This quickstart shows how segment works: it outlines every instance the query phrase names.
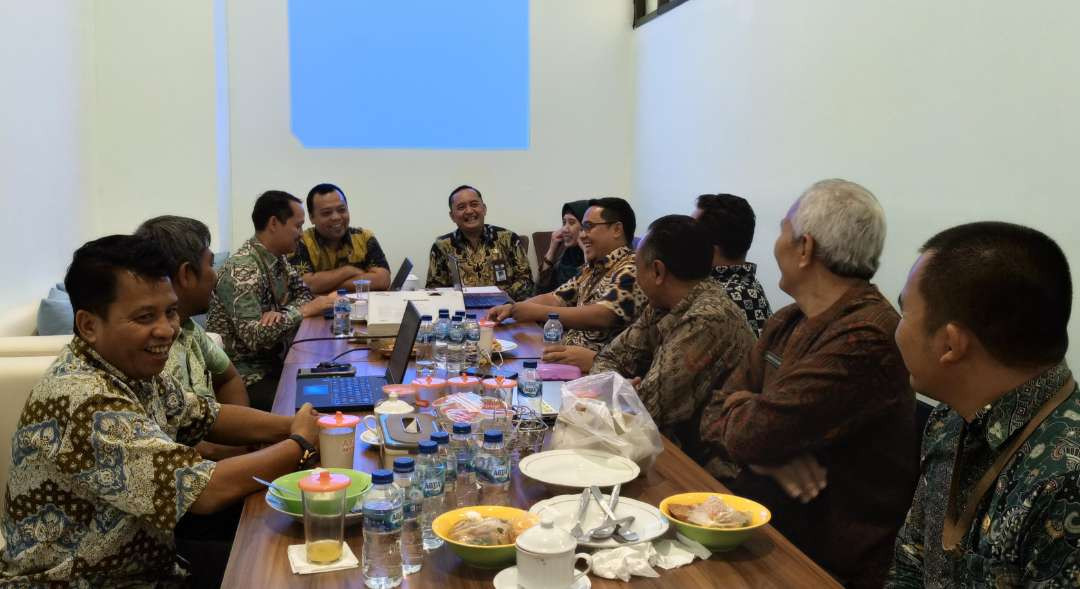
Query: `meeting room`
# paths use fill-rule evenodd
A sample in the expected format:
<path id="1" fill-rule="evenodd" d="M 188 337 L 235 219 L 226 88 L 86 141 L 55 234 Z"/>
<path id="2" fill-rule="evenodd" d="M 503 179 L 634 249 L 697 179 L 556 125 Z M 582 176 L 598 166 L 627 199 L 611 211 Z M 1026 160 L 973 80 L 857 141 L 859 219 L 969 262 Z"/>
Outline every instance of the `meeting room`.
<path id="1" fill-rule="evenodd" d="M 1073 374 L 1070 256 L 1079 251 L 1080 180 L 1070 172 L 1080 141 L 1080 4 L 1064 0 L 1038 3 L 691 0 L 37 0 L 0 2 L 0 189 L 10 214 L 0 221 L 4 281 L 0 297 L 0 587 L 62 587 L 586 589 L 1080 587 L 1080 390 Z"/>

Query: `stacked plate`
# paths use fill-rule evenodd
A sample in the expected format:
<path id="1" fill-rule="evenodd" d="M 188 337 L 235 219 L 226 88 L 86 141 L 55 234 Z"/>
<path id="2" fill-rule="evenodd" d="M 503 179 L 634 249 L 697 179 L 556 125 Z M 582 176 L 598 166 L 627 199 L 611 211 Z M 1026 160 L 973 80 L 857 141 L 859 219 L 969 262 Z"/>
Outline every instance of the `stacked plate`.
<path id="1" fill-rule="evenodd" d="M 621 496 L 614 512 L 618 519 L 632 515 L 635 519 L 630 526 L 631 531 L 636 532 L 639 537 L 637 543 L 652 541 L 667 532 L 669 525 L 668 519 L 656 508 L 646 503 Z M 577 522 L 576 518 L 581 495 L 560 495 L 535 504 L 529 511 L 538 515 L 546 513 L 552 517 L 555 525 L 569 532 Z M 600 526 L 606 520 L 599 504 L 591 500 L 582 521 L 582 529 L 588 531 Z M 613 548 L 627 544 L 617 541 L 614 536 L 607 539 L 582 541 L 578 545 L 593 548 Z M 608 501 L 611 497 L 604 495 L 604 502 Z"/>

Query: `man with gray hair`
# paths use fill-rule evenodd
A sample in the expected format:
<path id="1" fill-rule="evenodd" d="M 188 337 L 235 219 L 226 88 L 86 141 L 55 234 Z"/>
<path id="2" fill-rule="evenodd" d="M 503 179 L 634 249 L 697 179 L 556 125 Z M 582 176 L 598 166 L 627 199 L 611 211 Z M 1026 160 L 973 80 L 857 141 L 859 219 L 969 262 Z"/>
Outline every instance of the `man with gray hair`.
<path id="1" fill-rule="evenodd" d="M 774 515 L 772 524 L 809 556 L 851 587 L 880 587 L 891 560 L 893 541 L 909 506 L 918 472 L 917 435 L 914 419 L 914 398 L 905 368 L 893 337 L 900 316 L 870 281 L 878 268 L 885 237 L 884 211 L 873 195 L 862 186 L 845 180 L 823 180 L 806 189 L 784 218 L 773 252 L 781 271 L 780 288 L 796 300 L 767 321 L 758 343 L 716 393 L 702 416 L 701 431 L 712 452 L 705 466 L 735 493 L 767 504 Z"/>

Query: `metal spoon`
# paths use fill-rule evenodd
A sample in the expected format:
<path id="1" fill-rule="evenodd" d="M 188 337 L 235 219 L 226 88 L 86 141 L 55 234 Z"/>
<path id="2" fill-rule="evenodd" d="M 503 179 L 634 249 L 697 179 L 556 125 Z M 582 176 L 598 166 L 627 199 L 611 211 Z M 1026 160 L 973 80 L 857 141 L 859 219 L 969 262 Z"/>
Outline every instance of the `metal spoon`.
<path id="1" fill-rule="evenodd" d="M 628 516 L 623 518 L 608 521 L 589 532 L 590 537 L 595 540 L 602 540 L 611 537 L 619 526 L 629 526 L 634 520 L 634 516 Z M 636 538 L 636 533 L 630 532 Z"/>
<path id="2" fill-rule="evenodd" d="M 291 491 L 283 488 L 271 482 L 266 481 L 260 478 L 253 476 L 252 478 L 257 482 L 269 488 L 275 490 L 279 494 L 285 497 L 290 498 L 297 498 L 295 494 Z"/>
<path id="3" fill-rule="evenodd" d="M 590 492 L 600 505 L 606 516 L 606 518 L 603 524 L 591 532 L 592 537 L 596 539 L 603 539 L 611 536 L 614 531 L 621 525 L 627 525 L 633 521 L 633 516 L 626 518 L 619 519 L 603 500 L 599 487 L 589 487 Z M 627 530 L 619 536 L 625 541 L 630 542 L 636 541 L 638 537 L 636 533 Z"/>

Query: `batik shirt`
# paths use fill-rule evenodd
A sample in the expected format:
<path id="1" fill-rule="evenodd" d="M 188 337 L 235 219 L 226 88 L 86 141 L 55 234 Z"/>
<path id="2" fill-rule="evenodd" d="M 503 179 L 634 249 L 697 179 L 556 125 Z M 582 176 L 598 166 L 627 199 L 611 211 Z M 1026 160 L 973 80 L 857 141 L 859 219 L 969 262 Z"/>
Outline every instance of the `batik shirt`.
<path id="1" fill-rule="evenodd" d="M 289 257 L 289 262 L 302 274 L 334 270 L 347 265 L 353 266 L 367 273 L 375 268 L 384 268 L 389 270 L 389 264 L 378 241 L 370 230 L 350 227 L 346 234 L 336 246 L 325 239 L 312 227 L 304 231 L 295 253 Z"/>
<path id="2" fill-rule="evenodd" d="M 772 312 L 764 290 L 756 278 L 756 264 L 749 263 L 735 265 L 717 266 L 712 270 L 712 277 L 723 286 L 728 295 L 745 314 L 748 321 L 756 336 L 760 336 L 762 330 Z"/>
<path id="3" fill-rule="evenodd" d="M 448 265 L 448 256 L 455 256 L 458 261 L 463 286 L 497 286 L 516 302 L 531 297 L 534 287 L 532 273 L 521 238 L 511 231 L 493 225 L 484 225 L 479 244 L 474 247 L 459 229 L 437 238 L 431 248 L 426 286 L 432 288 L 453 286 Z"/>
<path id="4" fill-rule="evenodd" d="M 963 453 L 957 491 L 957 509 L 962 513 L 976 483 L 1011 440 L 1068 379 L 1071 373 L 1064 362 L 1009 392 L 977 413 L 969 424 L 946 404 L 935 409 L 927 422 L 922 449 L 922 473 L 910 511 L 895 544 L 895 557 L 886 587 L 1031 587 L 1060 588 L 1080 586 L 1080 393 L 1074 388 L 1070 397 L 1057 407 L 1023 444 L 984 497 L 956 555 L 946 554 L 942 547 L 943 524 L 956 454 L 961 446 Z"/>
<path id="5" fill-rule="evenodd" d="M 231 363 L 227 355 L 206 333 L 204 329 L 188 317 L 182 324 L 179 334 L 171 346 L 165 373 L 173 377 L 185 390 L 189 390 L 201 396 L 216 399 L 213 383 L 213 378 L 226 372 Z"/>
<path id="6" fill-rule="evenodd" d="M 586 264 L 579 275 L 558 287 L 554 292 L 567 306 L 601 305 L 611 310 L 616 316 L 616 322 L 608 328 L 594 329 L 568 329 L 565 335 L 565 343 L 598 351 L 610 342 L 638 317 L 648 302 L 636 281 L 635 253 L 627 247 L 620 247 L 599 260 Z"/>
<path id="7" fill-rule="evenodd" d="M 275 256 L 253 236 L 227 259 L 218 275 L 217 285 L 211 297 L 206 330 L 221 334 L 226 351 L 247 385 L 260 381 L 282 361 L 284 350 L 298 328 L 303 318 L 300 307 L 313 299 L 297 270 L 282 256 Z M 272 325 L 259 325 L 262 314 L 268 311 L 280 312 L 284 319 Z"/>
<path id="8" fill-rule="evenodd" d="M 150 586 L 175 583 L 183 575 L 175 563 L 174 528 L 209 483 L 215 464 L 202 459 L 192 446 L 208 434 L 220 411 L 217 402 L 183 391 L 171 377 L 162 374 L 148 380 L 131 380 L 93 351 L 86 342 L 77 336 L 61 353 L 32 390 L 20 417 L 12 445 L 12 463 L 0 528 L 6 545 L 0 556 L 0 585 L 35 586 L 53 582 L 82 587 Z"/>
<path id="9" fill-rule="evenodd" d="M 614 370 L 626 378 L 643 377 L 636 391 L 662 432 L 685 449 L 697 443 L 700 411 L 708 399 L 714 384 L 723 380 L 754 345 L 755 338 L 741 311 L 728 297 L 721 287 L 711 280 L 703 280 L 693 287 L 683 299 L 670 310 L 662 310 L 648 304 L 636 321 L 599 352 L 594 361 L 591 374 Z"/>

